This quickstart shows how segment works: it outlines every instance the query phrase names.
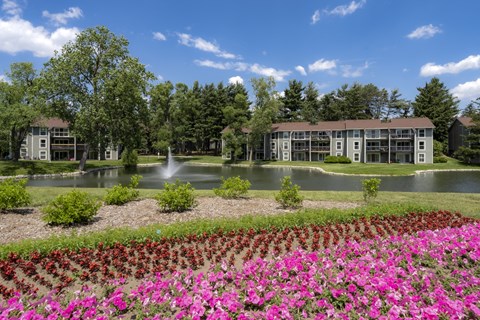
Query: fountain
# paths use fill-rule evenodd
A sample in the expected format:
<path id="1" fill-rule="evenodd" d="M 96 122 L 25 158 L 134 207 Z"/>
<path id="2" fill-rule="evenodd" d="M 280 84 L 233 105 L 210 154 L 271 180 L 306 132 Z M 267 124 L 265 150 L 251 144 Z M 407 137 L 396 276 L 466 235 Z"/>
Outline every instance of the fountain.
<path id="1" fill-rule="evenodd" d="M 178 164 L 174 159 L 172 155 L 170 147 L 168 147 L 168 151 L 167 164 L 162 170 L 162 177 L 165 179 L 169 179 L 181 168 L 181 164 Z"/>

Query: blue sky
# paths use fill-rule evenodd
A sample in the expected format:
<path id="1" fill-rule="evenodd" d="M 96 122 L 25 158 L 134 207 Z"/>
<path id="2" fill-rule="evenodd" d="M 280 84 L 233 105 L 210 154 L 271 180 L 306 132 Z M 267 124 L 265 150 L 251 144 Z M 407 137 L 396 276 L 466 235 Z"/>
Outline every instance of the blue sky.
<path id="1" fill-rule="evenodd" d="M 461 106 L 480 96 L 480 36 L 478 24 L 479 0 L 448 1 L 444 0 L 305 0 L 289 1 L 283 0 L 205 1 L 167 0 L 163 1 L 143 0 L 130 1 L 90 0 L 0 0 L 0 79 L 4 76 L 12 62 L 32 61 L 38 69 L 66 42 L 73 39 L 76 33 L 89 27 L 104 25 L 117 35 L 123 35 L 130 43 L 130 52 L 162 81 L 183 82 L 190 86 L 197 79 L 201 84 L 240 81 L 248 87 L 252 77 L 272 76 L 276 79 L 278 92 L 284 90 L 291 79 L 315 83 L 322 94 L 339 88 L 342 84 L 371 83 L 388 90 L 398 88 L 406 99 L 414 100 L 418 89 L 436 75 L 461 101 Z"/>

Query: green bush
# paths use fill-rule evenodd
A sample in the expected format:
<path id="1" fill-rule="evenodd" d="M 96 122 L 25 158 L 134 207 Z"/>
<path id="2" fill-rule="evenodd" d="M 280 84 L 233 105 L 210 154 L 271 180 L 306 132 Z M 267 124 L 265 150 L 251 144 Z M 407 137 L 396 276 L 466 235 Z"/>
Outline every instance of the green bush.
<path id="1" fill-rule="evenodd" d="M 125 149 L 122 153 L 121 157 L 122 165 L 128 168 L 131 167 L 136 167 L 138 163 L 138 152 L 135 150 L 132 151 L 126 148 Z"/>
<path id="2" fill-rule="evenodd" d="M 141 180 L 142 176 L 138 175 L 132 175 L 129 186 L 123 186 L 120 184 L 116 185 L 107 191 L 107 195 L 105 197 L 105 203 L 109 205 L 122 205 L 128 202 L 135 200 L 139 195 L 139 191 L 135 188 L 137 188 L 140 180 Z"/>
<path id="3" fill-rule="evenodd" d="M 362 180 L 362 183 L 363 197 L 366 202 L 377 197 L 381 180 L 381 179 L 376 178 L 372 178 L 370 179 L 366 179 Z"/>
<path id="4" fill-rule="evenodd" d="M 196 205 L 194 190 L 190 183 L 182 183 L 177 179 L 175 183 L 164 182 L 164 190 L 156 196 L 157 201 L 160 208 L 163 212 L 182 212 L 188 210 Z"/>
<path id="5" fill-rule="evenodd" d="M 101 203 L 95 200 L 88 195 L 88 193 L 74 190 L 66 194 L 58 196 L 50 203 L 42 209 L 43 215 L 42 219 L 49 224 L 54 225 L 71 225 L 77 223 L 86 223 L 92 220 L 92 219 L 97 213 L 101 205 Z"/>
<path id="6" fill-rule="evenodd" d="M 350 163 L 352 162 L 351 159 L 345 156 L 327 156 L 324 161 L 324 163 Z"/>
<path id="7" fill-rule="evenodd" d="M 286 176 L 282 178 L 282 184 L 280 192 L 275 196 L 275 200 L 281 205 L 285 208 L 293 208 L 300 207 L 303 201 L 303 197 L 299 193 L 300 187 L 297 185 L 292 183 L 290 176 Z"/>
<path id="8" fill-rule="evenodd" d="M 433 158 L 433 163 L 446 163 L 448 162 L 448 158 L 444 156 L 436 156 L 434 157 Z"/>
<path id="9" fill-rule="evenodd" d="M 28 180 L 26 179 L 19 180 L 17 181 L 12 178 L 9 178 L 0 183 L 0 210 L 4 210 L 16 208 L 29 205 L 31 201 L 30 195 L 27 192 L 25 187 Z"/>
<path id="10" fill-rule="evenodd" d="M 251 184 L 247 179 L 243 180 L 239 176 L 231 177 L 225 180 L 222 176 L 222 183 L 220 188 L 214 188 L 213 190 L 214 194 L 223 198 L 227 198 L 231 199 L 234 198 L 238 198 L 246 195 L 248 191 L 251 186 Z"/>

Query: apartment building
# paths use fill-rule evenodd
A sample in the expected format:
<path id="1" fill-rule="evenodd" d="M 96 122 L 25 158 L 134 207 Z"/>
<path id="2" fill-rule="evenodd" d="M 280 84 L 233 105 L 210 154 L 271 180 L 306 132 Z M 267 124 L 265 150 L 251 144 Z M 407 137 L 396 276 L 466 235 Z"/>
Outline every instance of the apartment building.
<path id="1" fill-rule="evenodd" d="M 321 122 L 314 124 L 303 122 L 277 123 L 272 125 L 271 132 L 264 137 L 263 144 L 255 148 L 254 158 L 258 160 L 307 161 L 324 161 L 326 156 L 346 156 L 354 162 L 373 163 L 433 163 L 433 132 L 434 126 L 428 118 L 400 118 L 384 122 L 377 119 L 367 120 L 353 120 Z M 250 151 L 245 146 L 245 159 Z M 224 158 L 231 158 L 228 154 Z"/>
<path id="2" fill-rule="evenodd" d="M 70 131 L 68 123 L 58 118 L 41 119 L 33 124 L 27 136 L 22 145 L 20 153 L 21 158 L 32 160 L 45 160 L 49 161 L 62 160 L 80 160 L 86 145 L 77 139 Z M 93 150 L 89 152 L 88 159 L 104 159 L 119 160 L 119 151 L 109 147 L 101 153 L 97 150 Z"/>

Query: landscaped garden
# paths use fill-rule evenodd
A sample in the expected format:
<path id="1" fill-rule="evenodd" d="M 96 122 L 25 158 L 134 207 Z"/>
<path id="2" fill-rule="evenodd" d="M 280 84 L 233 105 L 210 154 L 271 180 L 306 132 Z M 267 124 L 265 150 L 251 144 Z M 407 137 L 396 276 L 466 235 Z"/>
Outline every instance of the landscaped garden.
<path id="1" fill-rule="evenodd" d="M 204 219 L 165 224 L 148 224 L 137 229 L 115 229 L 78 234 L 74 231 L 83 225 L 65 218 L 65 213 L 75 211 L 75 218 L 86 214 L 89 226 L 96 223 L 89 209 L 98 210 L 98 200 L 87 193 L 73 191 L 56 197 L 41 209 L 46 228 L 59 228 L 54 225 L 60 223 L 70 234 L 38 240 L 29 239 L 0 245 L 0 317 L 8 319 L 48 319 L 67 318 L 78 319 L 141 318 L 155 319 L 174 318 L 211 319 L 390 318 L 468 319 L 480 317 L 480 228 L 474 208 L 470 208 L 470 218 L 457 213 L 435 209 L 424 203 L 396 205 L 384 203 L 377 197 L 378 183 L 373 179 L 364 184 L 364 198 L 368 205 L 357 201 L 357 206 L 349 209 L 299 209 L 306 196 L 286 178 L 281 191 L 275 194 L 277 205 L 286 210 L 272 215 L 244 215 L 233 218 Z M 162 192 L 153 196 L 158 203 L 158 215 L 188 215 L 199 199 L 188 184 L 167 184 Z M 223 181 L 223 186 L 213 191 L 220 199 L 245 204 L 251 197 L 247 182 L 237 178 Z M 141 177 L 135 177 L 129 186 L 118 186 L 106 191 L 104 201 L 123 205 L 116 207 L 120 210 L 140 196 L 135 187 Z M 4 189 L 21 196 L 28 189 L 21 183 L 15 187 L 8 181 Z M 28 214 L 3 207 L 5 215 Z M 32 200 L 28 197 L 20 197 L 24 204 Z"/>

